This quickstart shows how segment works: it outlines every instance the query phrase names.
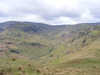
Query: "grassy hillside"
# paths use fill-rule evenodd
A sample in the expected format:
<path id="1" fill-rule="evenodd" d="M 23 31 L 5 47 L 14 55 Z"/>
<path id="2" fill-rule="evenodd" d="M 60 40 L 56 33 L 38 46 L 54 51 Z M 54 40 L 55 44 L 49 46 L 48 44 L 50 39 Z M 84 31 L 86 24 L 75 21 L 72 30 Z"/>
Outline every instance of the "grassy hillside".
<path id="1" fill-rule="evenodd" d="M 89 23 L 73 25 L 52 26 L 50 25 L 40 23 L 22 22 L 6 22 L 0 24 L 0 75 L 67 75 L 99 75 L 100 73 L 99 68 L 100 70 L 100 60 L 100 52 L 99 54 L 100 46 L 100 24 L 98 23 Z"/>

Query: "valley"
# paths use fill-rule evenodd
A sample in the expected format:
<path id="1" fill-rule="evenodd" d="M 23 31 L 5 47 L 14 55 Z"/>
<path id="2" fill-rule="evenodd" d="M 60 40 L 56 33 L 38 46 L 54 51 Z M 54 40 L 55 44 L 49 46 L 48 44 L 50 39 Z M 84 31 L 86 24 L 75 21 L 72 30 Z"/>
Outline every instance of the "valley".
<path id="1" fill-rule="evenodd" d="M 84 23 L 73 25 L 55 25 L 57 26 L 40 23 L 24 22 L 11 21 L 7 21 L 9 22 L 0 23 L 0 75 L 99 75 L 100 73 L 100 23 Z"/>

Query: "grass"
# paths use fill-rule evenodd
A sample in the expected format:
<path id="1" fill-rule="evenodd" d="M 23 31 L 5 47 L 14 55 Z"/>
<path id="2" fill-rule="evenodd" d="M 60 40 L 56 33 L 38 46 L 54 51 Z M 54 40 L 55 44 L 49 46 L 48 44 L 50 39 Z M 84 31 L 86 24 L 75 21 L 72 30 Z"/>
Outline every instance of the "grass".
<path id="1" fill-rule="evenodd" d="M 62 64 L 63 69 L 65 67 L 77 67 L 75 68 L 80 67 L 78 68 L 82 67 L 80 68 L 85 68 L 98 67 L 100 68 L 99 65 L 100 67 L 100 59 L 92 58 L 88 58 L 84 59 L 78 59 L 67 62 Z"/>
<path id="2" fill-rule="evenodd" d="M 0 33 L 0 45 L 2 44 L 6 46 L 7 46 L 10 57 L 6 57 L 5 55 L 1 56 L 0 57 L 0 73 L 5 73 L 2 75 L 99 75 L 100 73 L 100 41 L 99 34 L 100 36 L 100 31 L 96 29 L 92 31 L 87 30 L 88 27 L 85 27 L 85 30 L 83 27 L 74 29 L 73 28 L 68 30 L 68 32 L 65 28 L 64 31 L 62 29 L 54 30 L 53 31 L 39 34 L 30 32 L 24 32 L 21 28 L 24 28 L 24 25 L 20 26 L 21 25 L 16 25 L 15 28 L 5 30 L 4 32 Z M 16 51 L 18 51 L 18 55 L 15 51 L 15 53 L 10 52 L 11 50 Z M 9 41 L 13 44 L 7 44 L 7 41 Z M 14 56 L 15 58 L 12 57 Z M 16 28 L 17 26 L 17 30 Z M 30 31 L 30 29 L 28 30 Z"/>
<path id="3" fill-rule="evenodd" d="M 35 67 L 33 62 L 27 59 L 23 58 L 18 58 L 14 61 L 8 58 L 1 58 L 0 61 L 0 72 L 2 72 L 3 70 L 4 75 L 24 75 L 22 74 L 29 75 L 38 75 L 40 74 L 36 71 L 36 67 Z"/>

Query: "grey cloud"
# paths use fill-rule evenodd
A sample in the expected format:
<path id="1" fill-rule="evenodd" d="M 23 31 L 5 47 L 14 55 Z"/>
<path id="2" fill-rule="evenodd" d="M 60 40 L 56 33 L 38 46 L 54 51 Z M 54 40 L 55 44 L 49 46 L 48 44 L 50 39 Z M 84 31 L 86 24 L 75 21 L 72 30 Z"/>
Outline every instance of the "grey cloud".
<path id="1" fill-rule="evenodd" d="M 0 15 L 0 17 L 3 19 L 7 19 L 7 16 L 9 20 L 9 17 L 13 17 L 10 19 L 14 19 L 13 18 L 18 20 L 19 19 L 20 21 L 20 18 L 24 20 L 25 17 L 25 20 L 35 21 L 38 20 L 45 22 L 52 23 L 72 23 L 70 22 L 74 23 L 81 22 L 99 21 L 100 15 L 99 16 L 100 10 L 99 11 L 100 5 L 100 1 L 98 0 L 69 0 L 71 1 L 67 0 L 0 0 L 0 12 L 1 10 Z M 88 10 L 91 13 L 86 14 L 84 13 Z M 40 17 L 38 17 L 30 16 L 31 15 L 35 15 Z"/>

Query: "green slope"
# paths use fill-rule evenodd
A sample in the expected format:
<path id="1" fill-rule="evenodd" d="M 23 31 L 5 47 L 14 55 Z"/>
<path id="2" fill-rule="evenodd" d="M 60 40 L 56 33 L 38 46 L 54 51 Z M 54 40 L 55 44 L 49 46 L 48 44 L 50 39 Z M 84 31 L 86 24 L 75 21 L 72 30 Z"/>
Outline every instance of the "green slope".
<path id="1" fill-rule="evenodd" d="M 20 65 L 24 66 L 25 65 L 26 65 L 24 71 L 25 69 L 25 74 L 32 75 L 67 75 L 65 74 L 72 75 L 99 75 L 100 73 L 99 68 L 100 70 L 100 60 L 99 62 L 100 58 L 100 45 L 100 25 L 99 23 L 83 24 L 73 25 L 64 26 L 66 25 L 58 26 L 51 26 L 44 24 L 39 23 L 21 22 L 5 22 L 7 23 L 2 23 L 0 27 L 1 28 L 0 37 L 0 45 L 1 49 L 0 51 L 0 55 L 1 61 L 0 59 L 1 64 L 0 65 L 7 65 L 7 63 L 3 63 L 3 62 L 7 62 L 11 64 L 10 68 L 14 69 L 9 73 L 8 72 L 8 68 L 6 72 L 6 67 L 9 67 L 9 65 L 5 67 L 0 67 L 2 72 L 2 69 L 5 71 L 3 72 L 11 75 L 12 74 L 19 75 L 19 72 L 17 68 Z M 35 66 L 31 66 L 31 68 L 35 69 L 34 71 L 26 66 L 28 65 L 26 64 L 30 63 Z M 15 63 L 11 60 L 14 56 L 16 59 Z M 15 72 L 12 71 L 15 70 Z M 16 58 L 15 56 L 16 54 Z"/>

